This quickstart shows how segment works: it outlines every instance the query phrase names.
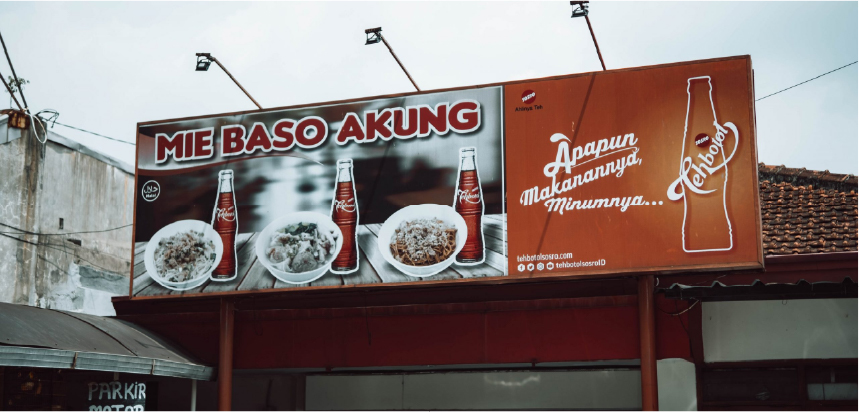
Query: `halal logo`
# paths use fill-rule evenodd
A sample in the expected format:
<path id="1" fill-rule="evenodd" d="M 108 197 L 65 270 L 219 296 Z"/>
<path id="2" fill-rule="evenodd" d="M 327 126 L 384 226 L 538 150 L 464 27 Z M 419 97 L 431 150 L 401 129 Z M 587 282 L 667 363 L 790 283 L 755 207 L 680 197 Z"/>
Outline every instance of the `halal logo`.
<path id="1" fill-rule="evenodd" d="M 155 180 L 150 180 L 143 185 L 141 192 L 142 196 L 145 201 L 151 202 L 157 199 L 160 194 L 160 186 Z"/>
<path id="2" fill-rule="evenodd" d="M 534 102 L 536 99 L 536 93 L 533 91 L 529 89 L 529 90 L 524 91 L 522 95 L 522 102 L 526 104 L 530 104 Z"/>

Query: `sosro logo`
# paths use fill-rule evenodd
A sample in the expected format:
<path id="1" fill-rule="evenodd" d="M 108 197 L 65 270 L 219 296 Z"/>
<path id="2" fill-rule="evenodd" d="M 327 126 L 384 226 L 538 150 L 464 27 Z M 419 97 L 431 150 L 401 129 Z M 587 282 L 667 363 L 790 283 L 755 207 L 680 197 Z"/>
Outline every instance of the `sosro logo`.
<path id="1" fill-rule="evenodd" d="M 476 187 L 470 190 L 457 190 L 457 194 L 460 203 L 464 203 L 479 204 L 480 200 L 479 187 Z"/>
<path id="2" fill-rule="evenodd" d="M 151 202 L 157 199 L 160 194 L 160 186 L 155 180 L 150 180 L 143 185 L 141 192 L 142 197 L 146 201 Z"/>
<path id="3" fill-rule="evenodd" d="M 236 216 L 235 212 L 235 206 L 231 206 L 227 208 L 216 208 L 216 219 L 218 220 L 235 221 Z"/>
<path id="4" fill-rule="evenodd" d="M 524 91 L 521 98 L 522 98 L 522 102 L 526 104 L 530 104 L 534 102 L 536 99 L 536 93 L 532 90 L 528 90 Z"/>
<path id="5" fill-rule="evenodd" d="M 354 213 L 356 210 L 356 205 L 353 198 L 346 200 L 335 200 L 334 206 L 336 211 L 343 211 L 349 213 Z"/>

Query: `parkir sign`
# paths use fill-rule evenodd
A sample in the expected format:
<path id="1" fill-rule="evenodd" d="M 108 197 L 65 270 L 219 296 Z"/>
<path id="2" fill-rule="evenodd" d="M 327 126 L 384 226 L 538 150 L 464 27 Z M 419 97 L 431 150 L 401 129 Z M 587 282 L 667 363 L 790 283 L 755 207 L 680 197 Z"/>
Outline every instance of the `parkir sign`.
<path id="1" fill-rule="evenodd" d="M 135 221 L 135 265 L 130 294 L 137 298 L 218 293 L 261 293 L 302 287 L 333 288 L 412 282 L 478 282 L 546 277 L 611 276 L 615 274 L 724 269 L 750 269 L 763 267 L 758 194 L 751 59 L 745 56 L 453 89 L 139 124 Z"/>

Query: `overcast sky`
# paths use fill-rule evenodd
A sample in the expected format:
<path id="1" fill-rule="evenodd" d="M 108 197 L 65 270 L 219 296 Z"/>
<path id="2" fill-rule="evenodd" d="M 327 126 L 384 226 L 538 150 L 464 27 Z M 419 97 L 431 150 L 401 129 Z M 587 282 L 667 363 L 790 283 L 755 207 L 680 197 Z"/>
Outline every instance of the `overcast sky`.
<path id="1" fill-rule="evenodd" d="M 420 87 L 428 90 L 600 70 L 600 66 L 584 19 L 572 19 L 568 2 L 547 3 L 109 3 L 1 3 L 0 26 L 18 75 L 33 82 L 24 89 L 33 109 L 53 108 L 61 113 L 58 121 L 132 142 L 137 122 L 254 109 L 253 105 L 222 71 L 194 72 L 195 52 L 212 52 L 265 108 L 412 91 L 412 87 L 383 45 L 364 46 L 364 29 L 379 26 Z M 857 2 L 793 2 L 729 3 L 679 2 L 601 2 L 591 5 L 591 19 L 608 69 L 750 54 L 755 68 L 756 96 L 761 97 L 857 60 Z M 758 148 L 760 161 L 771 164 L 857 174 L 857 120 L 857 64 L 757 103 Z M 133 164 L 135 148 L 57 126 L 54 131 Z M 0 66 L 3 76 L 11 74 L 4 60 Z"/>

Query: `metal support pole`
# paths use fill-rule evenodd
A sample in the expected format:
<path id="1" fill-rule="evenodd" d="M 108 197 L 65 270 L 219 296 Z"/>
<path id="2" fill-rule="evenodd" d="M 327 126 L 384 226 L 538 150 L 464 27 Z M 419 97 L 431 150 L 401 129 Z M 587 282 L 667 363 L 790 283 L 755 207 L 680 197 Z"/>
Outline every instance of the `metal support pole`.
<path id="1" fill-rule="evenodd" d="M 586 14 L 585 17 L 584 15 L 586 21 L 591 35 L 602 67 L 605 72 L 606 68 L 606 67 L 603 60 L 595 35 L 588 17 Z"/>
<path id="2" fill-rule="evenodd" d="M 639 277 L 638 284 L 639 323 L 640 331 L 640 359 L 642 402 L 642 411 L 658 411 L 658 397 L 657 374 L 656 357 L 654 291 L 654 275 L 644 275 Z"/>
<path id="3" fill-rule="evenodd" d="M 192 378 L 191 383 L 192 387 L 191 388 L 191 398 L 190 411 L 196 411 L 197 386 L 197 380 Z"/>
<path id="4" fill-rule="evenodd" d="M 220 306 L 220 327 L 219 352 L 218 375 L 218 410 L 223 411 L 229 411 L 233 408 L 231 404 L 232 386 L 233 341 L 234 333 L 234 301 L 229 299 L 221 299 Z"/>
<path id="5" fill-rule="evenodd" d="M 235 83 L 260 110 L 264 109 L 243 87 L 231 74 L 220 62 L 218 59 L 210 55 L 211 60 L 215 62 Z"/>
<path id="6" fill-rule="evenodd" d="M 417 84 L 412 78 L 391 47 L 381 33 L 377 33 L 379 37 L 388 49 L 398 64 L 404 72 L 417 91 L 421 91 Z"/>

